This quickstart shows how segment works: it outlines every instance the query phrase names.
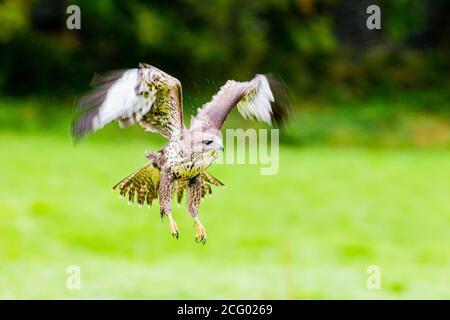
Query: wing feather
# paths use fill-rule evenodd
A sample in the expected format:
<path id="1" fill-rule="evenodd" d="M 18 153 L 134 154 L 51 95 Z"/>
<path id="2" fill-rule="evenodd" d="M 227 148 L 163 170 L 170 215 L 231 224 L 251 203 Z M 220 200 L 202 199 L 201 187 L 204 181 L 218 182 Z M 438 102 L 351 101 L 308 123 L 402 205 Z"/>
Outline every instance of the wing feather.
<path id="1" fill-rule="evenodd" d="M 82 113 L 73 124 L 72 133 L 75 138 L 79 138 L 91 132 L 99 130 L 109 123 L 118 120 L 121 127 L 126 127 L 138 123 L 149 131 L 158 132 L 167 137 L 180 132 L 183 127 L 182 91 L 180 82 L 175 78 L 152 66 L 145 64 L 140 64 L 139 68 L 109 73 L 103 76 L 95 75 L 91 83 L 98 86 L 79 100 L 77 110 Z"/>
<path id="2" fill-rule="evenodd" d="M 205 129 L 215 129 L 219 130 L 229 114 L 235 106 L 245 119 L 253 119 L 264 122 L 270 125 L 283 123 L 287 117 L 291 106 L 291 102 L 288 96 L 286 87 L 282 82 L 278 81 L 273 76 L 257 74 L 252 80 L 245 82 L 240 82 L 229 80 L 225 85 L 221 87 L 217 94 L 213 96 L 212 100 L 199 109 L 197 115 L 191 120 L 191 127 L 201 127 Z"/>

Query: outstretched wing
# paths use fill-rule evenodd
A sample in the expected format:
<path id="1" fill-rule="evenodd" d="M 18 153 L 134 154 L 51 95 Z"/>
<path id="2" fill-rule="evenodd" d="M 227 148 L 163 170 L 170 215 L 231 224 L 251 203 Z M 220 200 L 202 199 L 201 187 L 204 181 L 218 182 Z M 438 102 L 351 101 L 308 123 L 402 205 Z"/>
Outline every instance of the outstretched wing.
<path id="1" fill-rule="evenodd" d="M 213 96 L 212 100 L 199 109 L 197 115 L 191 120 L 191 128 L 201 127 L 205 129 L 215 129 L 220 130 L 229 113 L 236 107 L 244 118 L 254 119 L 271 124 L 280 124 L 287 118 L 291 104 L 285 85 L 281 81 L 277 81 L 273 76 L 263 75 L 256 75 L 252 80 L 245 82 L 239 82 L 231 80 L 227 81 L 220 89 L 217 94 Z"/>
<path id="2" fill-rule="evenodd" d="M 94 90 L 79 100 L 78 109 L 81 113 L 74 123 L 72 129 L 72 133 L 75 138 L 80 138 L 89 133 L 98 130 L 114 120 L 118 120 L 121 128 L 138 123 L 148 131 L 158 132 L 167 137 L 180 133 L 183 127 L 182 87 L 177 79 L 154 67 L 146 64 L 140 64 L 139 68 L 113 72 L 106 75 L 94 78 L 91 84 L 98 86 Z"/>

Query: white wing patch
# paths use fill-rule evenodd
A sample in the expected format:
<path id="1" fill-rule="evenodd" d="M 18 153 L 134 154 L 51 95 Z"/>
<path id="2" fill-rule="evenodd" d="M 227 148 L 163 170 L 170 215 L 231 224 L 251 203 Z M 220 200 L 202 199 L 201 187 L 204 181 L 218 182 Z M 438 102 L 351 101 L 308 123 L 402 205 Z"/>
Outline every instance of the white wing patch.
<path id="1" fill-rule="evenodd" d="M 110 72 L 106 75 L 94 77 L 92 83 L 96 88 L 79 99 L 77 110 L 78 114 L 72 125 L 72 134 L 75 139 L 79 139 L 102 128 L 117 119 L 121 128 L 138 123 L 148 130 L 157 132 L 166 137 L 179 133 L 184 126 L 183 121 L 182 96 L 181 83 L 175 78 L 148 64 L 140 63 L 138 68 L 117 72 Z"/>
<path id="2" fill-rule="evenodd" d="M 274 102 L 274 97 L 270 88 L 270 86 L 266 76 L 262 75 L 257 75 L 254 80 L 256 84 L 241 100 L 237 105 L 237 109 L 245 119 L 254 119 L 265 122 L 271 125 L 272 111 L 271 103 Z"/>
<path id="3" fill-rule="evenodd" d="M 136 91 L 141 81 L 138 71 L 138 69 L 130 69 L 124 73 L 122 77 L 115 82 L 108 90 L 105 100 L 100 106 L 97 115 L 92 118 L 92 127 L 94 131 L 99 129 L 118 118 L 120 126 L 123 127 L 134 124 L 142 119 L 143 115 L 149 111 L 155 100 L 156 96 L 156 89 L 149 91 L 147 95 L 138 95 Z"/>

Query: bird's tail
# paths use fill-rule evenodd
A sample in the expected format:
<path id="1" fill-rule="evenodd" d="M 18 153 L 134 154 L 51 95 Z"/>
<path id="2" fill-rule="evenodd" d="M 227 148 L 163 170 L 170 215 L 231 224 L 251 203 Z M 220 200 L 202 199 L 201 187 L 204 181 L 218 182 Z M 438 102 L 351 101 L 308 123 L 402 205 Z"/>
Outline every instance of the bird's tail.
<path id="1" fill-rule="evenodd" d="M 142 167 L 113 186 L 112 189 L 114 190 L 118 187 L 120 191 L 120 196 L 125 197 L 128 193 L 128 200 L 129 204 L 133 204 L 136 198 L 139 207 L 146 202 L 149 207 L 152 205 L 153 200 L 158 198 L 160 175 L 160 169 L 155 166 L 153 162 L 149 162 Z"/>
<path id="2" fill-rule="evenodd" d="M 149 207 L 152 205 L 153 200 L 157 199 L 159 194 L 160 169 L 153 164 L 153 162 L 149 162 L 133 173 L 122 180 L 112 187 L 113 190 L 119 188 L 121 197 L 125 197 L 128 196 L 128 201 L 130 205 L 136 201 L 140 207 L 146 202 Z M 211 185 L 220 186 L 224 186 L 224 184 L 216 178 L 204 170 L 200 175 L 202 186 L 202 198 L 212 193 Z M 181 203 L 184 192 L 188 188 L 189 182 L 188 180 L 180 180 L 174 182 L 173 193 L 176 195 L 178 203 Z"/>

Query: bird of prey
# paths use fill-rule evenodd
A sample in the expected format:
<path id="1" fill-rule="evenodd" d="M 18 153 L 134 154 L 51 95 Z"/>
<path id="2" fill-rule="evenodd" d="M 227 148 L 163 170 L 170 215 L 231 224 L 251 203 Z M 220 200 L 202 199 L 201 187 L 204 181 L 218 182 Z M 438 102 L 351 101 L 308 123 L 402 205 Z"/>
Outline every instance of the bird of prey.
<path id="1" fill-rule="evenodd" d="M 147 131 L 159 133 L 169 140 L 158 152 L 146 152 L 147 163 L 142 167 L 115 185 L 112 190 L 119 188 L 121 196 L 128 196 L 129 202 L 137 201 L 139 207 L 146 202 L 150 207 L 153 200 L 159 198 L 161 218 L 168 217 L 171 234 L 178 239 L 179 235 L 177 225 L 172 216 L 172 199 L 175 194 L 179 204 L 185 191 L 188 210 L 196 225 L 196 242 L 204 244 L 206 240 L 206 231 L 198 216 L 200 200 L 207 194 L 211 194 L 211 185 L 222 186 L 221 182 L 206 171 L 218 156 L 218 152 L 223 151 L 223 146 L 219 133 L 221 128 L 229 113 L 236 107 L 243 117 L 254 119 L 271 124 L 280 124 L 287 115 L 288 106 L 284 98 L 279 102 L 277 96 L 287 97 L 285 87 L 268 75 L 257 75 L 248 82 L 227 81 L 213 97 L 211 101 L 199 108 L 196 116 L 192 118 L 189 129 L 185 126 L 183 118 L 182 89 L 180 81 L 155 67 L 141 62 L 137 68 L 114 72 L 101 76 L 94 76 L 91 85 L 98 87 L 78 101 L 78 115 L 72 126 L 72 134 L 76 140 L 89 133 L 100 129 L 109 123 L 118 120 L 120 127 L 125 127 L 138 123 Z"/>

